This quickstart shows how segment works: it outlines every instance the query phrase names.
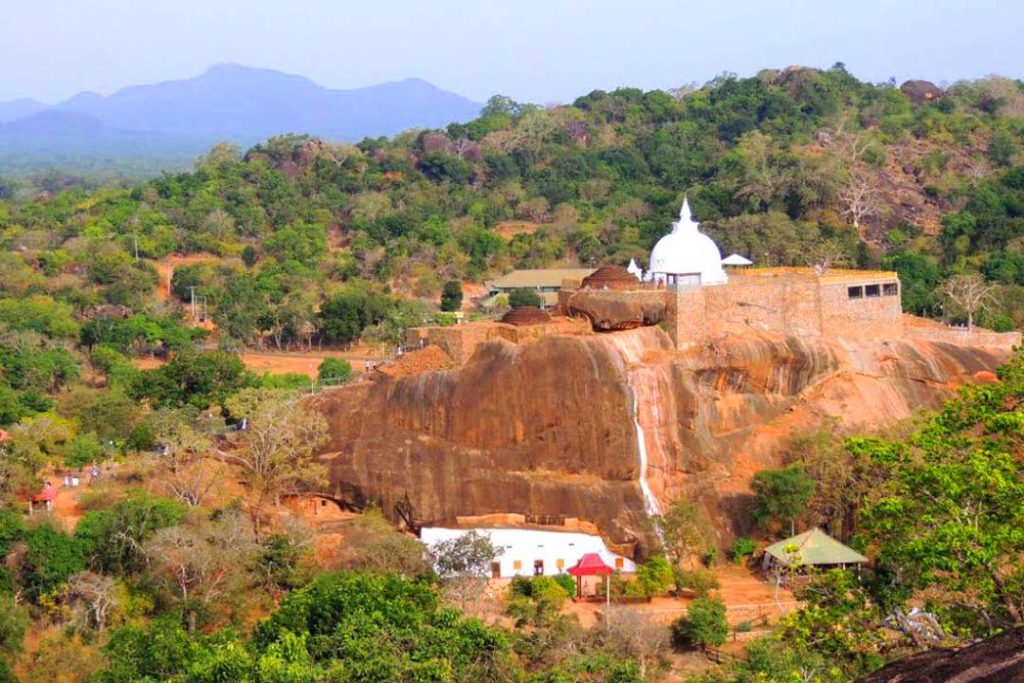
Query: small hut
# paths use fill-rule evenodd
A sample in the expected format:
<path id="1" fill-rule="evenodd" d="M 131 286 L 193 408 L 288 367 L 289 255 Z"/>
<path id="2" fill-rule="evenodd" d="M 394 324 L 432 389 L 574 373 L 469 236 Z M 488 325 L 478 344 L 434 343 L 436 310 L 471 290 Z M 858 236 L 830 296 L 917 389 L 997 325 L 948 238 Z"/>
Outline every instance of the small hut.
<path id="1" fill-rule="evenodd" d="M 818 528 L 813 529 L 778 542 L 768 547 L 765 552 L 761 567 L 767 571 L 777 571 L 783 569 L 797 569 L 811 567 L 826 569 L 839 568 L 857 568 L 868 562 L 868 558 L 836 540 Z"/>
<path id="2" fill-rule="evenodd" d="M 586 553 L 581 558 L 576 565 L 568 569 L 568 574 L 576 578 L 577 586 L 577 598 L 583 597 L 584 581 L 584 577 L 592 577 L 603 575 L 606 577 L 606 595 L 610 595 L 609 588 L 609 580 L 607 577 L 614 573 L 614 569 L 606 564 L 602 559 L 598 553 Z M 596 594 L 596 590 L 592 594 Z"/>

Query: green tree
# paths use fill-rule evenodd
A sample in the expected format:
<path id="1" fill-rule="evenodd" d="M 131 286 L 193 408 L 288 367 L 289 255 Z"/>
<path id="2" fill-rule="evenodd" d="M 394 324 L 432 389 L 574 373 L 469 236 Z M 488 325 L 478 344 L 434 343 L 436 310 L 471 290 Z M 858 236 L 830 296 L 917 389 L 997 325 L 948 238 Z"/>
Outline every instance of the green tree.
<path id="1" fill-rule="evenodd" d="M 754 493 L 753 517 L 757 523 L 763 527 L 773 521 L 789 522 L 791 535 L 795 533 L 795 520 L 805 512 L 814 492 L 815 486 L 813 479 L 808 475 L 802 464 L 795 464 L 779 470 L 765 470 L 755 474 L 752 486 Z"/>
<path id="2" fill-rule="evenodd" d="M 352 376 L 352 368 L 350 363 L 346 359 L 331 357 L 326 357 L 318 367 L 318 379 L 321 384 L 327 382 L 333 385 L 339 385 L 348 382 Z"/>
<path id="3" fill-rule="evenodd" d="M 709 646 L 719 646 L 724 643 L 728 634 L 728 625 L 726 619 L 726 607 L 724 601 L 718 596 L 696 599 L 687 606 L 687 615 L 674 622 L 672 626 L 673 639 L 677 646 L 685 648 L 698 648 L 703 649 Z"/>
<path id="4" fill-rule="evenodd" d="M 542 304 L 541 297 L 536 291 L 528 289 L 516 289 L 508 294 L 509 304 L 511 308 L 531 307 L 540 307 Z"/>
<path id="5" fill-rule="evenodd" d="M 443 312 L 451 312 L 460 310 L 462 304 L 463 298 L 462 286 L 460 280 L 454 279 L 446 282 L 442 291 L 440 307 Z"/>
<path id="6" fill-rule="evenodd" d="M 713 545 L 713 528 L 704 511 L 697 503 L 682 499 L 675 501 L 662 517 L 653 520 L 661 533 L 662 541 L 666 552 L 674 565 L 681 565 L 693 557 L 702 555 Z"/>

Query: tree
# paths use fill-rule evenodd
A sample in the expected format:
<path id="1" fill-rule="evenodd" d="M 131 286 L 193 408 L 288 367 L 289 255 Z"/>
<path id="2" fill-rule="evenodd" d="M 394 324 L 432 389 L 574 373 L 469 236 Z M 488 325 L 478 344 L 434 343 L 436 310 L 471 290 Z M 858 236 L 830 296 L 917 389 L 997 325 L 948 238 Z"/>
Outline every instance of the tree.
<path id="1" fill-rule="evenodd" d="M 647 681 L 648 669 L 651 662 L 661 659 L 667 654 L 669 645 L 669 630 L 646 614 L 631 608 L 615 606 L 610 611 L 602 629 L 607 648 L 621 659 L 635 661 L 639 669 L 639 680 Z"/>
<path id="2" fill-rule="evenodd" d="M 88 571 L 84 571 L 72 576 L 68 582 L 68 592 L 74 598 L 83 602 L 85 606 L 86 616 L 89 625 L 99 631 L 104 631 L 112 612 L 118 608 L 120 602 L 116 584 L 112 577 Z"/>
<path id="3" fill-rule="evenodd" d="M 980 312 L 987 310 L 996 303 L 993 294 L 994 286 L 987 282 L 982 275 L 975 273 L 952 276 L 940 284 L 937 290 L 938 295 L 946 302 L 952 313 L 966 315 L 968 331 L 972 331 L 976 317 Z"/>
<path id="4" fill-rule="evenodd" d="M 321 363 L 318 368 L 318 381 L 322 384 L 340 385 L 349 381 L 352 376 L 352 367 L 348 360 L 340 358 L 330 357 L 326 357 Z"/>
<path id="5" fill-rule="evenodd" d="M 421 543 L 400 532 L 375 507 L 365 511 L 347 524 L 344 533 L 345 542 L 340 552 L 339 564 L 342 568 L 381 574 L 394 574 L 411 579 L 427 574 L 431 568 L 426 551 Z"/>
<path id="6" fill-rule="evenodd" d="M 703 555 L 713 542 L 713 529 L 704 510 L 696 503 L 683 498 L 673 503 L 665 515 L 654 520 L 655 525 L 659 528 L 666 553 L 675 565 L 681 565 L 694 556 Z"/>
<path id="7" fill-rule="evenodd" d="M 194 632 L 202 611 L 220 599 L 236 593 L 240 588 L 258 551 L 243 518 L 238 513 L 227 513 L 215 522 L 198 517 L 191 518 L 183 524 L 162 529 L 146 542 L 144 549 L 152 576 L 166 585 L 170 593 L 186 614 L 189 631 Z"/>
<path id="8" fill-rule="evenodd" d="M 520 288 L 522 289 L 516 289 L 509 293 L 508 299 L 511 308 L 531 307 L 540 307 L 542 303 L 540 295 L 535 290 Z"/>
<path id="9" fill-rule="evenodd" d="M 765 470 L 755 474 L 752 486 L 754 493 L 753 517 L 757 523 L 763 527 L 773 521 L 784 522 L 789 521 L 791 534 L 795 534 L 795 519 L 805 512 L 814 492 L 814 482 L 800 463 L 778 470 Z"/>
<path id="10" fill-rule="evenodd" d="M 465 609 L 471 598 L 476 598 L 485 586 L 491 563 L 502 554 L 503 550 L 494 546 L 489 537 L 474 530 L 447 541 L 441 541 L 430 548 L 430 554 L 438 573 L 457 598 L 461 607 Z"/>
<path id="11" fill-rule="evenodd" d="M 196 428 L 199 421 L 199 414 L 189 406 L 180 410 L 166 409 L 155 413 L 151 421 L 153 438 L 157 445 L 157 458 L 166 470 L 164 480 L 168 489 L 175 498 L 191 507 L 199 506 L 216 481 L 210 469 L 203 462 L 211 452 L 213 444 L 209 436 L 201 429 Z"/>
<path id="12" fill-rule="evenodd" d="M 463 294 L 460 280 L 454 279 L 446 282 L 442 291 L 440 307 L 443 312 L 451 312 L 460 310 L 463 299 Z"/>
<path id="13" fill-rule="evenodd" d="M 674 622 L 672 626 L 673 641 L 679 646 L 686 648 L 698 648 L 703 649 L 710 645 L 717 647 L 724 643 L 728 633 L 728 626 L 726 618 L 726 607 L 722 597 L 716 596 L 695 599 L 687 608 L 687 615 Z"/>
<path id="14" fill-rule="evenodd" d="M 537 628 L 549 626 L 558 618 L 565 603 L 573 594 L 576 586 L 567 587 L 560 584 L 554 577 L 542 576 L 528 577 L 515 577 L 509 585 L 509 596 L 505 613 L 517 619 L 516 626 L 530 625 Z"/>
<path id="15" fill-rule="evenodd" d="M 134 490 L 125 498 L 107 509 L 88 511 L 75 527 L 75 538 L 80 541 L 91 567 L 98 571 L 124 576 L 142 570 L 146 561 L 142 545 L 158 530 L 176 525 L 184 519 L 185 510 L 179 502 L 151 496 Z"/>
<path id="16" fill-rule="evenodd" d="M 846 185 L 839 191 L 839 199 L 844 204 L 843 215 L 849 218 L 854 227 L 860 229 L 864 220 L 878 216 L 882 211 L 884 206 L 882 193 L 878 186 L 878 179 L 868 171 L 858 167 L 851 173 Z"/>
<path id="17" fill-rule="evenodd" d="M 249 509 L 255 535 L 259 541 L 264 510 L 268 503 L 279 504 L 281 494 L 296 493 L 301 489 L 322 482 L 326 470 L 316 459 L 316 449 L 326 441 L 327 431 L 326 422 L 320 413 L 298 400 L 289 400 L 274 392 L 255 390 L 243 390 L 229 400 L 227 406 L 233 416 L 246 420 L 248 427 L 238 433 L 235 450 L 219 452 L 222 459 L 239 467 L 243 480 L 250 490 Z"/>

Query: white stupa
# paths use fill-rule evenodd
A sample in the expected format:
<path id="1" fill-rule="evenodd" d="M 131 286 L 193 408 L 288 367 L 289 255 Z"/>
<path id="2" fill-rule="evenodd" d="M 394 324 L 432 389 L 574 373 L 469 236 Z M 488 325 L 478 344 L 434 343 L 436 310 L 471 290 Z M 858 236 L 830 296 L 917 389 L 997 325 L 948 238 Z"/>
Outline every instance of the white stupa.
<path id="1" fill-rule="evenodd" d="M 633 275 L 639 280 L 643 281 L 643 271 L 632 257 L 629 264 L 627 267 L 628 272 Z"/>
<path id="2" fill-rule="evenodd" d="M 651 253 L 648 279 L 672 285 L 688 285 L 693 286 L 723 284 L 727 282 L 728 278 L 721 264 L 722 254 L 718 247 L 712 239 L 699 231 L 697 222 L 693 220 L 688 202 L 684 198 L 678 221 L 674 222 L 672 232 L 660 238 Z"/>

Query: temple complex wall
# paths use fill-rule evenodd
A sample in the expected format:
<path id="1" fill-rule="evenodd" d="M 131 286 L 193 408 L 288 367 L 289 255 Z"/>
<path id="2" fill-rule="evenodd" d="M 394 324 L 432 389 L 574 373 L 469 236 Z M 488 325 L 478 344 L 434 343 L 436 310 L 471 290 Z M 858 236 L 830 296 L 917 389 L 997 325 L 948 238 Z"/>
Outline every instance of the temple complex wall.
<path id="1" fill-rule="evenodd" d="M 490 321 L 441 326 L 411 328 L 407 331 L 406 344 L 415 347 L 422 343 L 439 346 L 460 365 L 467 361 L 481 344 L 500 339 L 518 344 L 526 343 L 548 336 L 557 336 L 592 334 L 591 326 L 585 319 L 575 318 L 555 317 L 548 323 L 525 325 L 515 325 Z"/>

